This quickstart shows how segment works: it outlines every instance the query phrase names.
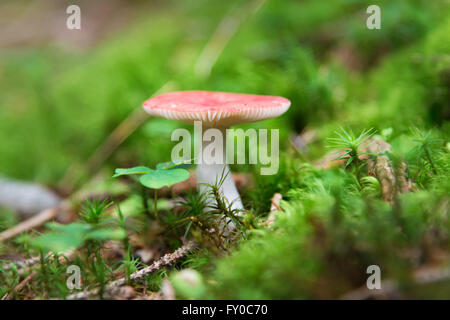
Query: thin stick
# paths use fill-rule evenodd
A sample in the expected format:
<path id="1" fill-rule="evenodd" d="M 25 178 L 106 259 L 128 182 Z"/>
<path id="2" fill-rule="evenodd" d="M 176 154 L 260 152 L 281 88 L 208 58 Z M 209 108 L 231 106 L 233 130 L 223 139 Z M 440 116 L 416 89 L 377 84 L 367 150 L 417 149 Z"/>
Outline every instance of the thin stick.
<path id="1" fill-rule="evenodd" d="M 35 275 L 36 274 L 34 271 L 31 273 L 24 279 L 13 289 L 13 293 L 17 293 L 18 292 L 23 289 L 28 282 L 30 282 Z M 8 300 L 12 294 L 12 293 L 8 293 L 4 295 L 1 300 Z"/>
<path id="2" fill-rule="evenodd" d="M 194 249 L 198 245 L 194 242 L 190 241 L 182 246 L 172 253 L 168 253 L 161 258 L 150 265 L 140 270 L 133 273 L 129 277 L 131 281 L 138 281 L 150 274 L 166 266 L 172 265 L 178 260 Z M 108 284 L 105 289 L 105 293 L 112 296 L 119 288 L 127 283 L 127 278 L 123 277 Z M 67 299 L 71 300 L 88 299 L 99 294 L 99 289 L 94 289 L 89 291 L 73 294 L 67 297 Z"/>

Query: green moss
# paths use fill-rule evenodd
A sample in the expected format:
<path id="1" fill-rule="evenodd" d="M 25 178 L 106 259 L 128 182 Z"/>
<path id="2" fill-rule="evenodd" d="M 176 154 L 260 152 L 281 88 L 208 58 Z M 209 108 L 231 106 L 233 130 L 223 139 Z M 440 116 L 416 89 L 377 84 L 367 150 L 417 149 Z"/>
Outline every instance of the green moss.
<path id="1" fill-rule="evenodd" d="M 233 171 L 251 173 L 254 181 L 241 195 L 255 225 L 268 217 L 272 197 L 277 191 L 283 195 L 282 209 L 273 227 L 243 230 L 246 239 L 238 239 L 226 254 L 207 242 L 204 248 L 189 255 L 180 267 L 196 269 L 206 279 L 208 298 L 269 299 L 335 298 L 365 284 L 367 265 L 376 264 L 382 268 L 383 279 L 396 279 L 410 298 L 446 297 L 448 283 L 423 286 L 412 282 L 410 277 L 416 268 L 434 266 L 437 260 L 444 266 L 448 261 L 449 241 L 448 195 L 450 190 L 449 122 L 450 80 L 450 9 L 443 1 L 415 0 L 394 0 L 381 2 L 382 29 L 369 31 L 365 26 L 366 10 L 371 1 L 344 0 L 318 1 L 311 0 L 286 2 L 267 0 L 258 12 L 245 18 L 224 48 L 207 77 L 199 75 L 195 67 L 201 53 L 223 18 L 250 9 L 245 1 L 201 1 L 168 2 L 136 17 L 130 25 L 86 52 L 74 54 L 50 47 L 31 49 L 9 49 L 2 51 L 0 63 L 0 165 L 2 174 L 55 186 L 70 166 L 78 166 L 80 176 L 87 176 L 86 161 L 117 125 L 166 83 L 170 90 L 202 89 L 286 96 L 292 103 L 290 110 L 279 118 L 241 127 L 280 129 L 280 166 L 277 175 L 261 176 L 257 165 L 233 166 Z M 391 144 L 392 150 L 387 154 L 396 166 L 404 159 L 410 168 L 406 175 L 416 183 L 412 192 L 395 197 L 393 205 L 382 201 L 380 181 L 363 173 L 355 175 L 351 167 L 320 170 L 313 165 L 328 151 L 326 142 L 341 127 L 358 132 L 373 127 L 379 136 Z M 169 142 L 171 131 L 185 124 L 159 119 L 150 119 L 124 142 L 103 165 L 102 170 L 109 177 L 115 167 L 150 166 L 168 160 L 173 144 Z M 102 187 L 100 191 L 117 197 L 125 214 L 143 224 L 141 193 L 137 191 L 122 202 L 123 188 L 113 192 Z M 66 294 L 63 267 L 54 263 L 37 275 L 55 282 L 49 295 Z M 186 232 L 186 225 L 177 225 L 180 214 L 168 206 L 160 211 L 176 233 L 202 240 L 205 232 Z M 150 235 L 146 241 L 172 249 L 180 243 L 165 229 Z M 6 254 L 11 248 L 27 256 L 32 253 L 27 245 L 30 235 L 23 235 L 14 243 L 2 244 L 1 252 Z M 0 273 L 0 297 L 18 283 L 18 277 L 14 270 Z M 303 150 L 295 150 L 290 140 L 304 130 L 314 133 L 314 138 Z M 147 278 L 148 289 L 157 291 L 168 272 L 163 270 Z M 112 267 L 99 273 L 109 261 L 89 266 L 103 281 L 110 280 Z M 187 216 L 200 214 L 202 210 L 194 194 L 183 212 Z M 5 229 L 17 222 L 11 213 L 1 210 L 0 229 Z M 429 131 L 434 142 L 423 138 Z M 89 276 L 88 283 L 95 283 L 95 276 Z M 75 260 L 80 266 L 88 262 Z"/>

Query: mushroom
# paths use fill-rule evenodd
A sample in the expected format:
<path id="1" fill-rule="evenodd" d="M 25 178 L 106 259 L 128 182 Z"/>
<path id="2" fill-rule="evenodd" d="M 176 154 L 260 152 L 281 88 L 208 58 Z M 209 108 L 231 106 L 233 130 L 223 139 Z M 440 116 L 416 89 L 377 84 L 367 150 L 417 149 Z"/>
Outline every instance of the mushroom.
<path id="1" fill-rule="evenodd" d="M 143 106 L 146 112 L 151 115 L 184 122 L 192 124 L 196 121 L 201 121 L 204 128 L 216 128 L 222 132 L 222 141 L 216 139 L 211 142 L 202 140 L 202 151 L 209 145 L 216 144 L 214 150 L 223 150 L 221 157 L 223 161 L 219 164 L 208 164 L 203 161 L 197 165 L 196 177 L 200 192 L 205 192 L 208 184 L 214 185 L 219 178 L 224 174 L 226 175 L 220 191 L 231 205 L 231 209 L 244 210 L 243 205 L 226 161 L 226 129 L 233 125 L 259 121 L 276 117 L 287 111 L 290 105 L 290 101 L 281 97 L 206 91 L 181 91 L 163 94 L 152 98 L 144 102 Z M 205 154 L 200 154 L 198 158 L 204 159 Z"/>

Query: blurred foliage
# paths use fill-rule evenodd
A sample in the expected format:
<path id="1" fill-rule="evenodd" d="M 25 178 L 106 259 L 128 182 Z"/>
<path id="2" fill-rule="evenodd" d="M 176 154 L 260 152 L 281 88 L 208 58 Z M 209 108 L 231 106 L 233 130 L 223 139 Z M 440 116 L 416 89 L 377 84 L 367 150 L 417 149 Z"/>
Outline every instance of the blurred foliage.
<path id="1" fill-rule="evenodd" d="M 425 286 L 412 283 L 410 278 L 414 269 L 420 265 L 424 266 L 436 264 L 436 253 L 448 252 L 450 244 L 449 238 L 450 222 L 448 215 L 448 189 L 439 188 L 438 192 L 424 190 L 401 195 L 396 206 L 391 206 L 377 198 L 362 196 L 353 175 L 340 169 L 332 171 L 307 170 L 300 175 L 294 171 L 290 171 L 304 183 L 302 187 L 290 189 L 287 195 L 288 201 L 282 201 L 283 212 L 278 212 L 275 226 L 269 230 L 263 229 L 255 231 L 251 239 L 244 243 L 228 257 L 217 261 L 217 266 L 211 274 L 211 280 L 217 284 L 211 290 L 212 297 L 223 299 L 322 299 L 337 298 L 357 287 L 365 286 L 367 266 L 374 264 L 380 266 L 383 280 L 398 279 L 407 297 L 422 298 L 442 298 L 447 296 L 440 291 L 421 293 Z M 442 283 L 432 284 L 428 287 L 440 287 Z M 442 262 L 448 262 L 448 255 Z"/>
<path id="2" fill-rule="evenodd" d="M 307 125 L 325 125 L 323 132 L 327 137 L 336 126 L 349 124 L 361 128 L 393 125 L 407 127 L 412 124 L 424 126 L 442 125 L 448 115 L 449 25 L 448 8 L 443 1 L 388 1 L 382 4 L 383 26 L 380 31 L 368 31 L 365 26 L 365 9 L 370 1 L 331 0 L 325 1 L 267 1 L 259 11 L 241 26 L 226 47 L 208 77 L 201 77 L 194 71 L 198 56 L 224 15 L 235 14 L 246 7 L 245 2 L 183 1 L 156 7 L 154 12 L 146 12 L 135 23 L 92 51 L 73 54 L 47 47 L 4 50 L 0 60 L 1 73 L 0 122 L 0 162 L 2 174 L 54 184 L 71 164 L 82 165 L 109 133 L 132 111 L 170 80 L 175 89 L 203 89 L 281 95 L 292 100 L 292 107 L 284 117 L 267 122 L 287 132 L 292 129 L 300 131 Z M 132 135 L 110 160 L 111 167 L 139 164 L 153 165 L 167 158 L 173 144 L 159 142 L 164 137 L 169 138 L 172 129 L 180 124 L 153 118 Z M 351 61 L 358 64 L 350 69 L 342 50 L 351 52 Z"/>
<path id="3" fill-rule="evenodd" d="M 244 204 L 256 219 L 263 219 L 269 212 L 271 198 L 276 191 L 283 195 L 282 210 L 272 228 L 254 228 L 227 257 L 210 257 L 204 253 L 190 256 L 186 265 L 202 272 L 199 297 L 254 299 L 285 298 L 335 298 L 365 284 L 367 265 L 380 264 L 384 279 L 396 278 L 412 298 L 448 297 L 448 283 L 421 287 L 410 281 L 415 268 L 448 264 L 450 220 L 448 214 L 450 163 L 450 7 L 447 0 L 379 0 L 382 14 L 381 30 L 367 30 L 366 24 L 368 0 L 286 1 L 266 0 L 258 12 L 250 15 L 252 1 L 227 1 L 185 0 L 167 2 L 150 12 L 144 12 L 127 27 L 86 52 L 73 53 L 49 46 L 5 49 L 0 55 L 0 174 L 55 186 L 70 166 L 80 168 L 79 174 L 86 174 L 86 161 L 117 125 L 159 89 L 228 91 L 284 96 L 292 101 L 291 109 L 281 117 L 242 127 L 280 128 L 280 170 L 276 176 L 261 176 L 256 166 L 233 166 L 233 170 L 252 172 L 255 185 L 243 194 Z M 396 165 L 405 159 L 409 166 L 408 178 L 414 181 L 415 191 L 397 196 L 393 205 L 381 201 L 380 182 L 372 176 L 360 177 L 343 168 L 319 171 L 310 164 L 326 153 L 327 138 L 332 138 L 340 127 L 352 129 L 355 134 L 371 127 L 393 147 L 387 154 Z M 172 121 L 151 118 L 129 137 L 105 164 L 103 170 L 112 173 L 114 168 L 141 165 L 151 167 L 168 159 L 175 142 L 169 143 L 172 129 L 190 126 Z M 208 75 L 199 73 L 198 68 L 202 53 L 224 17 L 240 15 L 245 16 L 240 26 L 236 19 L 226 20 L 228 28 L 238 27 L 228 43 L 219 37 L 224 48 Z M 145 209 L 149 202 L 134 194 L 121 204 L 125 217 Z M 294 150 L 289 139 L 305 130 L 313 130 L 316 136 L 305 151 Z M 189 217 L 202 210 L 200 196 L 191 194 L 182 213 Z M 92 265 L 92 277 L 103 285 L 108 277 L 104 264 Z M 9 212 L 0 211 L 0 231 L 16 223 Z M 165 272 L 148 277 L 149 289 L 157 291 Z M 100 239 L 86 237 L 83 230 L 69 240 L 80 239 L 73 246 Z M 175 213 L 167 213 L 168 225 L 177 218 Z M 61 231 L 56 230 L 46 237 L 61 237 Z M 16 285 L 8 273 L 5 279 Z M 125 263 L 135 263 L 129 256 Z"/>

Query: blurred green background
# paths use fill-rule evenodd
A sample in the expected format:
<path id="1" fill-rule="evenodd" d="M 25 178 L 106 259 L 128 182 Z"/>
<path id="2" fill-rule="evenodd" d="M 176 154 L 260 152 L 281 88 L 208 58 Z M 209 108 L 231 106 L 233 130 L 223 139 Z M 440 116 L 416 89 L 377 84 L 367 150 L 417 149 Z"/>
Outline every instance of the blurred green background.
<path id="1" fill-rule="evenodd" d="M 97 174 L 102 182 L 110 178 L 115 168 L 139 165 L 153 166 L 157 163 L 170 160 L 172 130 L 185 124 L 145 116 L 141 104 L 156 93 L 174 90 L 210 90 L 285 96 L 293 102 L 289 111 L 279 118 L 247 125 L 251 127 L 280 129 L 280 170 L 277 176 L 254 176 L 256 188 L 243 191 L 242 197 L 248 211 L 261 217 L 269 212 L 271 198 L 276 191 L 283 195 L 282 210 L 275 229 L 259 228 L 230 255 L 220 260 L 205 250 L 186 260 L 186 265 L 195 269 L 205 269 L 212 288 L 209 297 L 230 298 L 334 298 L 365 283 L 365 267 L 374 263 L 383 266 L 383 274 L 401 281 L 411 298 L 448 297 L 449 282 L 432 287 L 412 288 L 407 280 L 415 269 L 448 263 L 450 224 L 448 219 L 450 106 L 450 0 L 291 0 L 208 1 L 204 0 L 156 1 L 105 0 L 44 0 L 40 1 L 4 0 L 0 3 L 0 175 L 41 183 L 66 195 Z M 341 126 L 357 133 L 373 127 L 379 136 L 392 145 L 392 158 L 406 159 L 410 170 L 405 176 L 414 181 L 414 191 L 397 196 L 395 206 L 382 201 L 380 195 L 372 196 L 348 169 L 322 170 L 311 166 L 327 152 L 327 141 Z M 411 127 L 417 127 L 439 142 L 426 146 L 435 151 L 435 167 L 416 151 L 432 139 L 418 139 Z M 73 3 L 81 7 L 81 30 L 68 30 L 66 8 Z M 381 7 L 381 30 L 368 30 L 366 8 L 373 3 Z M 293 136 L 313 132 L 306 154 L 300 154 L 291 146 Z M 234 166 L 235 171 L 252 171 L 251 166 Z M 120 131 L 108 138 L 119 125 Z"/>
<path id="2" fill-rule="evenodd" d="M 280 128 L 282 138 L 309 127 L 317 128 L 319 135 L 317 155 L 324 152 L 319 141 L 331 134 L 338 126 L 350 126 L 356 130 L 369 127 L 379 129 L 394 127 L 396 136 L 414 124 L 425 128 L 438 127 L 448 133 L 450 78 L 450 15 L 449 0 L 406 0 L 370 1 L 353 0 L 301 1 L 214 1 L 198 0 L 168 1 L 75 1 L 81 8 L 82 30 L 67 30 L 65 23 L 68 16 L 64 10 L 74 1 L 8 1 L 0 3 L 0 174 L 56 186 L 72 165 L 74 177 L 86 174 L 86 161 L 117 125 L 158 90 L 214 90 L 285 96 L 292 101 L 292 108 L 282 117 L 256 126 Z M 138 164 L 152 165 L 170 158 L 170 132 L 181 124 L 160 119 L 150 119 L 137 129 L 109 159 L 103 169 L 109 174 L 115 167 Z M 369 30 L 366 26 L 366 8 L 375 2 L 381 7 L 382 25 L 381 30 Z"/>

